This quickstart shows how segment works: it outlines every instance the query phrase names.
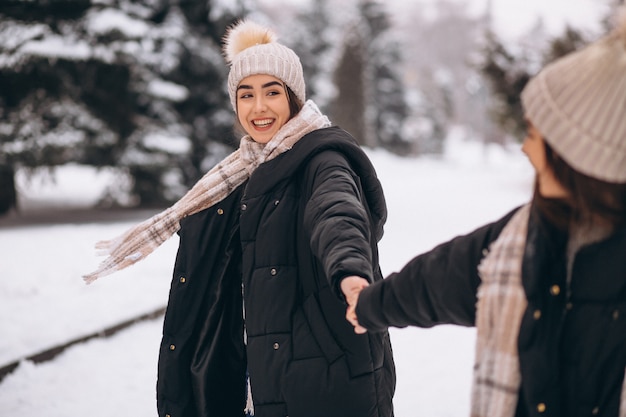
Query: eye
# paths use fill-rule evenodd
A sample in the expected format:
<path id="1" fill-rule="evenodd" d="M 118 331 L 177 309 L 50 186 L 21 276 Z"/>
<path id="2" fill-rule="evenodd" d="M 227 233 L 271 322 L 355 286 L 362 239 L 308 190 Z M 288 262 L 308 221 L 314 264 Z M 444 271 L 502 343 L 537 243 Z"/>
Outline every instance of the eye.
<path id="1" fill-rule="evenodd" d="M 246 93 L 242 93 L 239 97 L 239 99 L 244 99 L 253 97 L 254 96 L 250 93 L 248 92 Z"/>

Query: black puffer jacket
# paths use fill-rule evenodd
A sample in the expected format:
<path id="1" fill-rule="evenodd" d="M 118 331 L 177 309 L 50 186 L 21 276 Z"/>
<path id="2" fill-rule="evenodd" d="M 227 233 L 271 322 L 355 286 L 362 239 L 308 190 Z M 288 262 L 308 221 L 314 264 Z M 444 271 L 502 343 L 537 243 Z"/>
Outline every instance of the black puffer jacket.
<path id="1" fill-rule="evenodd" d="M 618 417 L 626 368 L 626 245 L 626 226 L 607 239 L 583 247 L 575 255 L 570 284 L 566 277 L 566 236 L 548 223 L 534 208 L 530 216 L 522 266 L 522 282 L 528 303 L 519 329 L 518 344 L 520 368 L 522 380 L 516 416 L 556 417 L 593 416 Z M 360 294 L 356 312 L 361 324 L 371 330 L 410 326 L 429 327 L 443 323 L 473 326 L 476 318 L 476 292 L 480 282 L 477 268 L 484 255 L 483 251 L 497 238 L 513 212 L 499 220 L 438 246 L 431 251 L 414 258 L 399 272 L 367 288 Z"/>
<path id="2" fill-rule="evenodd" d="M 387 332 L 357 336 L 345 319 L 345 307 L 338 290 L 340 279 L 349 275 L 360 275 L 372 281 L 383 279 L 378 264 L 377 245 L 386 216 L 385 200 L 373 167 L 354 139 L 341 129 L 335 127 L 316 131 L 304 137 L 289 151 L 258 167 L 249 181 L 216 206 L 188 218 L 181 224 L 179 249 L 165 322 L 159 362 L 158 405 L 160 416 L 242 416 L 245 399 L 245 372 L 249 371 L 256 416 L 327 417 L 392 417 L 392 398 L 395 386 L 395 371 Z M 243 343 L 242 280 L 245 305 L 247 347 Z"/>

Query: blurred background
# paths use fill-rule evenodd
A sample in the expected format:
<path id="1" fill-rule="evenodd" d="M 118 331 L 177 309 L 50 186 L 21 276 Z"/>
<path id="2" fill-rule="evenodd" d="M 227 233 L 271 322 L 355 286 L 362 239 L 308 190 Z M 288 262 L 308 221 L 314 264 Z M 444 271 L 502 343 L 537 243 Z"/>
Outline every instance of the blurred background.
<path id="1" fill-rule="evenodd" d="M 98 173 L 108 184 L 92 201 L 96 208 L 157 208 L 177 200 L 198 178 L 238 145 L 232 129 L 234 118 L 226 90 L 227 67 L 221 54 L 221 38 L 227 26 L 245 15 L 276 28 L 280 41 L 297 51 L 304 66 L 308 94 L 334 122 L 351 132 L 363 146 L 405 156 L 440 154 L 451 129 L 460 130 L 469 138 L 491 144 L 506 144 L 524 137 L 519 93 L 531 75 L 548 62 L 604 34 L 621 0 L 528 1 L 506 0 L 340 0 L 0 0 L 0 217 L 38 208 L 37 203 L 27 197 L 30 190 L 54 184 L 59 172 Z M 553 8 L 543 13 L 531 12 L 534 3 Z"/>

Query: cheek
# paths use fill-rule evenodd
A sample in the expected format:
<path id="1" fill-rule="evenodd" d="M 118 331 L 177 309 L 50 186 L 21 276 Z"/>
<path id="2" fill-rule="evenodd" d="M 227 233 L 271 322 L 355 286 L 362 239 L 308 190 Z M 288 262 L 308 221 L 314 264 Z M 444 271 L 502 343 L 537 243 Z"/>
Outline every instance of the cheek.
<path id="1" fill-rule="evenodd" d="M 281 114 L 281 115 L 287 122 L 290 118 L 291 114 L 291 110 L 290 106 L 289 101 L 285 95 L 284 101 L 277 107 L 277 113 Z"/>
<path id="2" fill-rule="evenodd" d="M 539 150 L 535 150 L 533 154 L 533 156 L 531 160 L 536 170 L 540 172 L 545 170 L 545 169 L 547 165 L 546 160 L 545 153 Z"/>
<path id="3" fill-rule="evenodd" d="M 246 125 L 246 115 L 245 106 L 242 106 L 238 104 L 237 107 L 237 111 L 236 115 L 237 119 L 241 126 L 245 127 Z"/>
<path id="4" fill-rule="evenodd" d="M 527 156 L 530 162 L 533 166 L 537 172 L 541 172 L 546 167 L 545 153 L 543 149 L 542 144 L 532 140 L 526 139 L 523 144 L 522 150 Z"/>
<path id="5" fill-rule="evenodd" d="M 237 116 L 237 120 L 240 128 L 244 130 L 242 131 L 246 133 L 245 134 L 251 135 L 252 133 L 249 126 L 246 121 L 245 117 L 242 117 L 240 112 L 235 116 Z"/>

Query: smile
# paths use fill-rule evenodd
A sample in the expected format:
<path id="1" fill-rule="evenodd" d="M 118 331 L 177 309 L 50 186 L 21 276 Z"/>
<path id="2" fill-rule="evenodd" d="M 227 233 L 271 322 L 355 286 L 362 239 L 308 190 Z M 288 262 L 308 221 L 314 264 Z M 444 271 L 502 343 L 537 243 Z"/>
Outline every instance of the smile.
<path id="1" fill-rule="evenodd" d="M 253 120 L 252 123 L 255 127 L 262 128 L 264 128 L 269 126 L 274 123 L 274 119 L 261 119 L 259 120 Z"/>

